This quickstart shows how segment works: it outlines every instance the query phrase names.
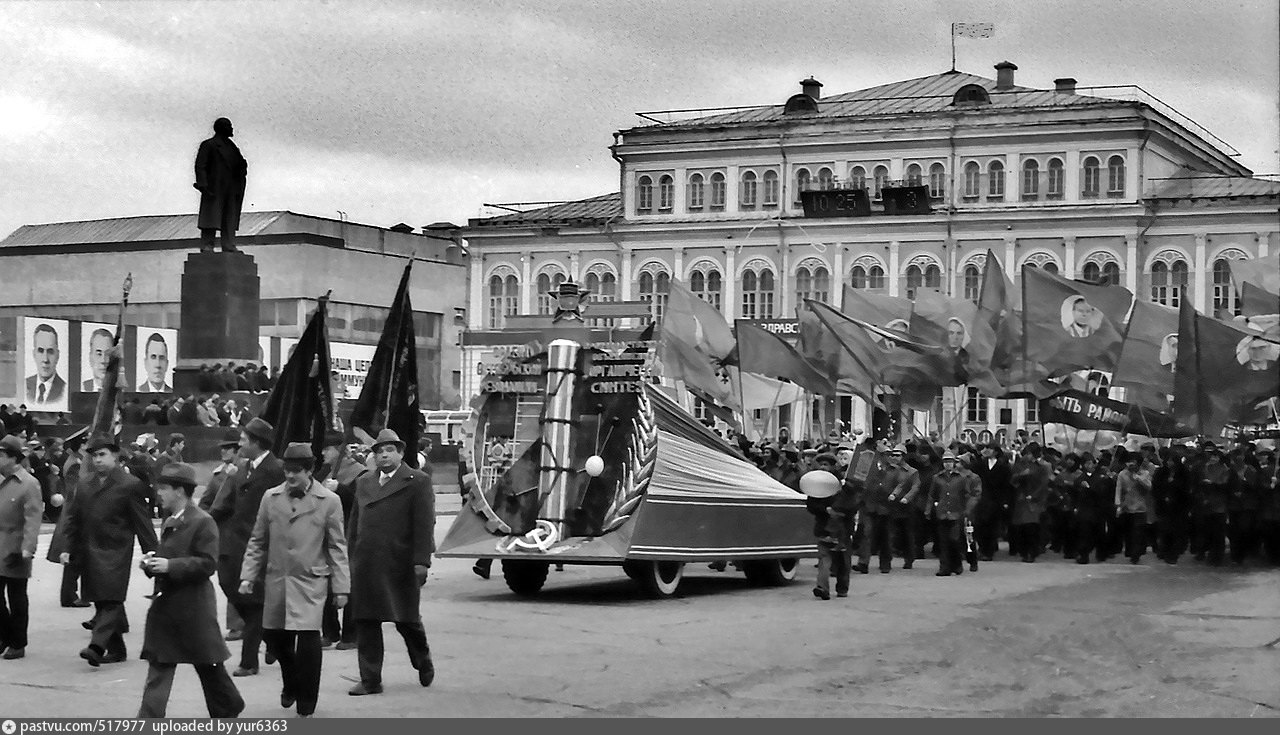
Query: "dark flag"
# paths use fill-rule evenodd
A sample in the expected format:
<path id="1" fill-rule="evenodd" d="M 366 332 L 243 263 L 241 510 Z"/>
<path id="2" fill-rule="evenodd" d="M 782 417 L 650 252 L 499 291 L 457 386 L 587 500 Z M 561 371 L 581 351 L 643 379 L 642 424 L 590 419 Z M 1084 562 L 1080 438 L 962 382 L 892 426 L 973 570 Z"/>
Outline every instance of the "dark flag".
<path id="1" fill-rule="evenodd" d="M 101 433 L 115 437 L 120 431 L 120 418 L 118 404 L 120 389 L 121 357 L 122 347 L 121 343 L 124 333 L 124 318 L 132 283 L 131 272 L 124 281 L 116 332 L 113 345 L 109 352 L 101 391 L 98 396 L 93 419 L 89 429 L 90 435 Z"/>
<path id="2" fill-rule="evenodd" d="M 740 370 L 770 377 L 787 379 L 818 395 L 829 396 L 835 394 L 835 387 L 824 373 L 808 361 L 784 339 L 746 320 L 736 320 L 739 366 Z"/>
<path id="3" fill-rule="evenodd" d="M 275 428 L 276 443 L 272 450 L 279 457 L 289 442 L 306 442 L 311 444 L 316 457 L 320 456 L 325 434 L 333 428 L 333 409 L 330 356 L 326 322 L 328 295 L 320 299 L 317 306 L 269 396 L 261 417 Z"/>
<path id="4" fill-rule="evenodd" d="M 1189 436 L 1195 433 L 1191 428 L 1177 422 L 1169 415 L 1124 402 L 1117 401 L 1080 390 L 1070 389 L 1040 402 L 1040 421 L 1047 423 L 1057 423 L 1088 430 L 1105 430 L 1143 435 L 1149 437 L 1176 438 Z"/>
<path id="5" fill-rule="evenodd" d="M 1113 385 L 1126 388 L 1127 402 L 1159 411 L 1169 411 L 1170 398 L 1174 392 L 1174 370 L 1178 353 L 1179 314 L 1176 309 L 1138 299 L 1134 304 L 1112 380 Z"/>
<path id="6" fill-rule="evenodd" d="M 1248 317 L 1267 316 L 1280 314 L 1280 295 L 1268 292 L 1263 288 L 1251 282 L 1244 282 L 1240 290 L 1241 312 L 1243 316 Z"/>
<path id="7" fill-rule="evenodd" d="M 419 405 L 417 354 L 409 287 L 412 262 L 406 265 L 361 391 L 352 411 L 351 425 L 375 437 L 382 429 L 392 429 L 405 443 L 405 462 L 414 468 L 418 468 L 418 450 L 422 427 Z"/>
<path id="8" fill-rule="evenodd" d="M 1023 306 L 1024 359 L 1028 364 L 1041 364 L 1050 376 L 1061 375 L 1080 369 L 1110 370 L 1114 368 L 1122 342 L 1121 329 L 1133 296 L 1128 290 L 1118 286 L 1101 286 L 1067 279 L 1034 266 L 1023 266 Z"/>
<path id="9" fill-rule="evenodd" d="M 1205 436 L 1219 436 L 1226 425 L 1235 422 L 1249 422 L 1268 409 L 1270 402 L 1280 395 L 1280 344 L 1253 333 L 1240 330 L 1229 324 L 1198 314 L 1188 300 L 1183 299 L 1179 315 L 1179 346 L 1176 361 L 1173 413 L 1176 418 Z"/>

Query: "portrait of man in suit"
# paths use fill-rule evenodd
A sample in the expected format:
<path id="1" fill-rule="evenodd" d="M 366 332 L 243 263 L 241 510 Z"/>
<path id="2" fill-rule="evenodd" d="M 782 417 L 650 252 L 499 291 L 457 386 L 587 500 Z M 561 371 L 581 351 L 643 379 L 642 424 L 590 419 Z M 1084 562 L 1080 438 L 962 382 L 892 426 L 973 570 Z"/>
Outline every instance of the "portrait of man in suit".
<path id="1" fill-rule="evenodd" d="M 169 367 L 169 360 L 167 343 L 161 334 L 153 332 L 147 339 L 144 349 L 144 379 L 140 381 L 139 392 L 165 393 L 172 393 L 172 387 L 165 382 Z"/>
<path id="2" fill-rule="evenodd" d="M 1087 338 L 1096 332 L 1101 326 L 1102 314 L 1081 295 L 1074 295 L 1064 300 L 1061 310 L 1062 325 L 1064 330 L 1071 336 L 1075 338 Z"/>
<path id="3" fill-rule="evenodd" d="M 65 410 L 66 392 L 66 381 L 57 372 L 61 354 L 59 334 L 51 324 L 41 323 L 35 327 L 32 337 L 32 358 L 34 366 L 34 374 L 26 377 L 26 400 L 36 410 Z M 55 408 L 64 405 L 63 409 Z"/>
<path id="4" fill-rule="evenodd" d="M 1275 370 L 1277 361 L 1280 357 L 1280 346 L 1257 336 L 1250 336 L 1240 341 L 1237 346 L 1236 355 L 1239 363 L 1251 371 L 1270 372 Z"/>
<path id="5" fill-rule="evenodd" d="M 114 344 L 114 338 L 108 330 L 103 328 L 96 328 L 89 337 L 86 357 L 92 372 L 91 378 L 82 381 L 82 392 L 101 392 L 110 351 Z"/>

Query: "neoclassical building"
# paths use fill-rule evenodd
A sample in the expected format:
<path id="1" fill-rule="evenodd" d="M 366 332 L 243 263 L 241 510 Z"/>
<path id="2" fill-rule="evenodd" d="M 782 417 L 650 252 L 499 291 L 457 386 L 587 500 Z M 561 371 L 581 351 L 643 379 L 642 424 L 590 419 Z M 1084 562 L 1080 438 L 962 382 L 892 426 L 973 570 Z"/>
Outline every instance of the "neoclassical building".
<path id="1" fill-rule="evenodd" d="M 826 97 L 812 78 L 782 104 L 724 110 L 641 113 L 643 125 L 616 132 L 612 153 L 619 163 L 620 191 L 591 198 L 470 220 L 465 233 L 472 249 L 469 331 L 500 329 L 507 315 L 547 312 L 547 292 L 566 277 L 585 284 L 598 300 L 649 301 L 653 319 L 662 320 L 666 290 L 674 275 L 732 319 L 789 320 L 804 297 L 840 305 L 844 286 L 909 297 L 921 286 L 976 299 L 988 249 L 1014 278 L 1026 264 L 1077 277 L 1122 282 L 1139 297 L 1174 306 L 1188 298 L 1204 313 L 1238 308 L 1227 261 L 1266 255 L 1280 245 L 1280 182 L 1254 177 L 1226 143 L 1138 88 L 1078 88 L 1075 79 L 1057 79 L 1052 90 L 1015 85 L 1015 65 L 1002 61 L 993 79 L 954 71 Z M 956 421 L 971 431 L 1006 431 L 1036 422 L 1034 406 L 972 394 Z M 830 192 L 826 206 L 858 191 L 871 209 L 820 212 L 811 194 L 809 217 L 801 200 L 816 190 Z M 860 401 L 846 397 L 834 409 L 857 426 L 868 421 Z M 905 188 L 927 198 L 929 206 L 903 213 L 897 196 Z M 951 424 L 949 409 L 933 419 Z"/>

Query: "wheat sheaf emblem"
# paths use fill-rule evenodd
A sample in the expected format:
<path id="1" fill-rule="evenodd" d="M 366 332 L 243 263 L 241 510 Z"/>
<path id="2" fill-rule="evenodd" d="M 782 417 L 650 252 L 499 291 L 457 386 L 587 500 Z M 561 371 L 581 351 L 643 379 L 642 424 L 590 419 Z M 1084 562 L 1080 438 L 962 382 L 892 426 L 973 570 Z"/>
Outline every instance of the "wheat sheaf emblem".
<path id="1" fill-rule="evenodd" d="M 630 437 L 621 477 L 616 484 L 614 499 L 605 515 L 603 532 L 607 533 L 619 527 L 628 520 L 640 502 L 652 478 L 657 458 L 658 430 L 652 406 L 647 393 L 640 393 L 638 400 L 636 415 L 631 421 Z"/>

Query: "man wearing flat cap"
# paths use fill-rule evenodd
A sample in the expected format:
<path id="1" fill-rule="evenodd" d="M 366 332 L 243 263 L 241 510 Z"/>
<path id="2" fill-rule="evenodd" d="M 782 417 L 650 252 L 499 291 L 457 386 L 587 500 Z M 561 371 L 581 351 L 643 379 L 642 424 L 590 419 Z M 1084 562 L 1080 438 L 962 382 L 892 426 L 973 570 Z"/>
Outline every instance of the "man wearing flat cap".
<path id="1" fill-rule="evenodd" d="M 262 625 L 268 648 L 278 659 L 282 675 L 281 707 L 294 707 L 300 716 L 309 717 L 317 706 L 322 662 L 321 633 L 324 605 L 331 595 L 337 608 L 344 607 L 351 589 L 340 499 L 313 478 L 314 457 L 309 443 L 296 442 L 288 445 L 283 455 L 285 482 L 267 491 L 262 500 L 240 572 L 240 595 L 250 595 L 260 587 L 264 598 Z"/>
<path id="2" fill-rule="evenodd" d="M 0 439 L 0 653 L 0 659 L 13 660 L 24 658 L 28 635 L 29 607 L 27 589 L 39 535 L 43 506 L 39 482 L 21 464 L 25 454 L 23 443 L 18 437 L 10 435 Z"/>
<path id="3" fill-rule="evenodd" d="M 82 484 L 74 500 L 66 510 L 67 518 L 64 529 L 68 551 L 62 553 L 59 560 L 64 564 L 75 562 L 82 570 L 82 598 L 95 604 L 91 643 L 78 654 L 92 667 L 125 661 L 127 656 L 123 634 L 129 630 L 124 606 L 130 579 L 135 538 L 144 553 L 156 551 L 157 541 L 151 521 L 151 507 L 142 484 L 126 472 L 119 462 L 119 448 L 113 436 L 97 433 L 86 445 L 93 472 Z"/>
<path id="4" fill-rule="evenodd" d="M 423 687 L 431 685 L 435 672 L 420 612 L 420 590 L 426 581 L 434 550 L 434 494 L 429 476 L 403 463 L 405 446 L 394 430 L 381 430 L 372 446 L 376 470 L 359 477 L 348 533 L 353 587 L 351 597 L 356 628 L 360 682 L 348 692 L 353 696 L 382 693 L 383 633 L 382 622 L 394 622 L 408 649 L 409 656 Z"/>
<path id="5" fill-rule="evenodd" d="M 275 434 L 274 427 L 263 419 L 254 417 L 240 429 L 239 452 L 247 461 L 242 472 L 230 481 L 230 487 L 217 498 L 211 508 L 211 516 L 219 523 L 220 539 L 218 573 L 220 587 L 243 621 L 241 658 L 232 676 L 249 676 L 258 674 L 262 632 L 263 599 L 260 588 L 254 588 L 248 595 L 240 592 L 240 573 L 245 553 L 263 498 L 267 491 L 283 484 L 285 480 L 284 467 L 271 451 Z"/>
<path id="6" fill-rule="evenodd" d="M 180 663 L 191 663 L 198 674 L 210 718 L 234 718 L 244 709 L 244 702 L 223 664 L 230 654 L 221 634 L 216 612 L 216 596 L 211 579 L 216 571 L 218 532 L 216 522 L 191 499 L 197 483 L 194 467 L 180 462 L 171 462 L 160 470 L 155 482 L 155 490 L 165 514 L 159 546 L 154 555 L 148 554 L 140 564 L 142 571 L 155 580 L 155 590 L 147 617 L 142 654 L 149 667 L 138 718 L 165 718 L 176 666 Z"/>

